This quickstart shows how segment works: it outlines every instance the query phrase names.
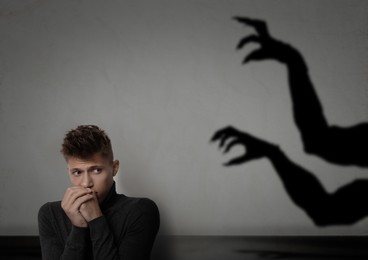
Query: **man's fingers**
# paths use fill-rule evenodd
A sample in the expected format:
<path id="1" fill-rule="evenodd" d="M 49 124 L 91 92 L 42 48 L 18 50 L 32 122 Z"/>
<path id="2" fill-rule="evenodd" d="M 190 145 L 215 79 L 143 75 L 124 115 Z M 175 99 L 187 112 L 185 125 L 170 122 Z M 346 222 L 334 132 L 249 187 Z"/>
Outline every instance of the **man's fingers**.
<path id="1" fill-rule="evenodd" d="M 72 187 L 68 188 L 65 194 L 62 202 L 62 206 L 68 208 L 66 207 L 70 207 L 78 198 L 87 194 L 89 194 L 92 192 L 91 189 L 87 188 L 79 187 L 75 186 L 77 187 Z"/>
<path id="2" fill-rule="evenodd" d="M 65 198 L 65 203 L 69 205 L 73 204 L 78 198 L 85 195 L 90 193 L 89 191 L 85 191 L 79 190 L 80 191 L 75 191 L 68 194 L 67 195 Z"/>
<path id="3" fill-rule="evenodd" d="M 86 188 L 78 186 L 73 186 L 75 187 L 69 187 L 66 192 L 66 195 L 69 197 L 79 196 L 89 193 L 93 192 L 92 191 L 90 188 Z"/>
<path id="4" fill-rule="evenodd" d="M 76 200 L 72 204 L 62 205 L 62 207 L 65 212 L 69 217 L 70 218 L 76 218 L 74 217 L 80 214 L 80 212 L 81 206 L 85 203 L 94 198 L 92 194 L 87 194 L 81 197 L 80 197 Z"/>
<path id="5" fill-rule="evenodd" d="M 74 204 L 73 203 L 73 208 L 77 210 L 79 210 L 82 205 L 88 201 L 93 199 L 94 197 L 95 196 L 91 194 L 87 194 L 83 196 L 82 196 L 77 199 L 76 200 Z"/>

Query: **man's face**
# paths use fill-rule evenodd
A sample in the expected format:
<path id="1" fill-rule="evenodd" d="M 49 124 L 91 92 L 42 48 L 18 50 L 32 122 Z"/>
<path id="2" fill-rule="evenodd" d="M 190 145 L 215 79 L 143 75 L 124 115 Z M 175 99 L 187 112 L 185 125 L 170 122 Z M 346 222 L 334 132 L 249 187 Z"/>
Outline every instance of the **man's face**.
<path id="1" fill-rule="evenodd" d="M 70 157 L 67 159 L 68 171 L 69 177 L 73 186 L 80 186 L 85 188 L 89 188 L 96 192 L 99 203 L 101 203 L 106 197 L 112 186 L 113 182 L 113 178 L 116 174 L 118 170 L 119 165 L 119 161 L 116 160 L 112 162 L 104 157 L 99 153 L 98 153 L 87 159 L 82 159 L 75 157 Z"/>

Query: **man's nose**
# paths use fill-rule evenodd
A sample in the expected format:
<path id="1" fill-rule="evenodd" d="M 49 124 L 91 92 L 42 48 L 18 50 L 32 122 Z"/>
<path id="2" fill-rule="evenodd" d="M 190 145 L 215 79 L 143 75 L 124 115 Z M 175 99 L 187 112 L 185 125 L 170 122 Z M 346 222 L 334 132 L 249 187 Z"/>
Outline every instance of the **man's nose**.
<path id="1" fill-rule="evenodd" d="M 85 188 L 90 188 L 94 185 L 93 184 L 92 178 L 91 178 L 89 173 L 87 172 L 86 171 L 83 175 L 82 179 L 81 186 Z"/>

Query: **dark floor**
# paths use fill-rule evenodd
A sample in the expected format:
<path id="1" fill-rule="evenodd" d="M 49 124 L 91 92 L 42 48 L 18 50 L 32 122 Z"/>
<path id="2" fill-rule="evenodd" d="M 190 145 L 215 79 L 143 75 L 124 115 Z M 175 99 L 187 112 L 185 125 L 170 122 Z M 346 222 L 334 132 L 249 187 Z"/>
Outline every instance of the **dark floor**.
<path id="1" fill-rule="evenodd" d="M 368 236 L 348 237 L 319 237 L 267 236 L 160 236 L 156 242 L 152 254 L 152 260 L 240 260 L 275 259 L 300 260 L 311 260 L 332 259 L 341 260 L 368 259 Z M 28 237 L 0 237 L 0 260 L 40 260 L 41 256 L 38 237 L 34 236 Z"/>
<path id="2" fill-rule="evenodd" d="M 170 236 L 168 237 L 161 237 L 157 242 L 152 256 L 154 260 L 164 259 L 183 260 L 236 260 L 277 259 L 300 260 L 307 260 L 334 259 L 338 260 L 353 259 L 368 259 L 368 237 L 315 237 L 271 236 L 234 236 Z"/>

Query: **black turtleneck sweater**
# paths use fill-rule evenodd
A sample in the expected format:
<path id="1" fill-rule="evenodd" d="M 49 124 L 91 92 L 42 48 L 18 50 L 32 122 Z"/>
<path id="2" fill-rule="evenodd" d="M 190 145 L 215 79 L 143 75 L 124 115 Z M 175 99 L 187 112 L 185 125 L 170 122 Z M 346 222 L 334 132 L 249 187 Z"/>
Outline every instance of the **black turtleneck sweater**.
<path id="1" fill-rule="evenodd" d="M 104 215 L 89 222 L 88 228 L 80 228 L 72 225 L 69 219 L 61 207 L 61 201 L 45 203 L 40 209 L 38 216 L 40 240 L 43 260 L 54 260 L 58 259 L 77 260 L 91 259 L 100 260 L 120 259 L 121 260 L 146 260 L 150 258 L 150 253 L 157 233 L 159 228 L 159 212 L 157 206 L 152 200 L 145 198 L 133 198 L 120 194 L 116 194 L 115 182 L 107 197 L 100 206 L 103 214 Z"/>

